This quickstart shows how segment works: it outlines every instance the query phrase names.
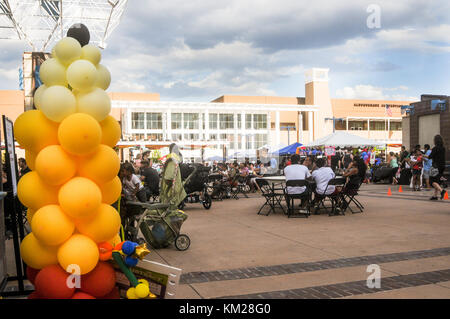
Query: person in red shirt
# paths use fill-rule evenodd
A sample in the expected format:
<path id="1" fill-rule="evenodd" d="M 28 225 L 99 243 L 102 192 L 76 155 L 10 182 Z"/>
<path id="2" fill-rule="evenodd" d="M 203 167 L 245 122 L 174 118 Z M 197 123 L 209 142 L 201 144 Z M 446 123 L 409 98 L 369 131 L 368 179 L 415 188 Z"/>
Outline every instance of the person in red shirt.
<path id="1" fill-rule="evenodd" d="M 412 170 L 413 176 L 413 191 L 420 191 L 421 189 L 420 177 L 421 177 L 423 165 L 423 155 L 420 149 L 416 149 L 415 154 L 415 161 L 411 161 Z"/>

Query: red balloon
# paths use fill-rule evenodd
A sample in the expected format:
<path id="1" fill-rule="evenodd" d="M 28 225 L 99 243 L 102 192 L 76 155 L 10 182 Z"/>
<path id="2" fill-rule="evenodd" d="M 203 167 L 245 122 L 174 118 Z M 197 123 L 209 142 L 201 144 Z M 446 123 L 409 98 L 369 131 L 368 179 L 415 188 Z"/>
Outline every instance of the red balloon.
<path id="1" fill-rule="evenodd" d="M 41 299 L 41 298 L 37 293 L 35 290 L 34 292 L 33 292 L 29 295 L 28 295 L 27 299 Z"/>
<path id="2" fill-rule="evenodd" d="M 89 294 L 97 298 L 107 295 L 114 287 L 116 283 L 116 277 L 114 268 L 108 263 L 100 261 L 94 269 L 90 272 L 86 274 L 81 276 L 81 286 L 80 290 Z"/>
<path id="3" fill-rule="evenodd" d="M 37 275 L 35 279 L 35 286 L 37 294 L 41 296 L 46 299 L 70 299 L 75 292 L 75 288 L 69 288 L 67 284 L 68 273 L 58 265 L 51 265 L 42 269 Z"/>
<path id="4" fill-rule="evenodd" d="M 39 269 L 35 269 L 28 266 L 26 268 L 26 275 L 28 280 L 34 285 L 35 283 L 35 279 L 37 275 L 40 271 Z"/>
<path id="5" fill-rule="evenodd" d="M 103 299 L 120 299 L 120 294 L 119 289 L 116 285 L 111 291 L 111 292 L 106 295 L 100 298 Z"/>
<path id="6" fill-rule="evenodd" d="M 96 298 L 86 293 L 80 291 L 78 292 L 77 292 L 73 295 L 71 299 L 96 299 Z"/>

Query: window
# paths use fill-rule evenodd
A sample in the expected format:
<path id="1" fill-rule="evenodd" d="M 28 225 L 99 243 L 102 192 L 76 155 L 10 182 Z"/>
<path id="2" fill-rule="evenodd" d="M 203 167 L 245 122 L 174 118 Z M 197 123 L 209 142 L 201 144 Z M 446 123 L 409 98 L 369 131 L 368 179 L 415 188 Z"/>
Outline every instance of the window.
<path id="1" fill-rule="evenodd" d="M 132 134 L 132 139 L 135 141 L 143 141 L 145 138 L 145 134 Z"/>
<path id="2" fill-rule="evenodd" d="M 193 141 L 198 141 L 199 139 L 199 134 L 184 134 L 184 140 Z"/>
<path id="3" fill-rule="evenodd" d="M 181 141 L 182 139 L 182 134 L 172 134 L 172 141 L 174 142 Z"/>
<path id="4" fill-rule="evenodd" d="M 258 130 L 259 129 L 267 129 L 267 115 L 265 114 L 253 114 L 254 129 Z"/>
<path id="5" fill-rule="evenodd" d="M 162 114 L 160 113 L 147 113 L 147 129 L 152 130 L 158 130 L 162 129 Z"/>
<path id="6" fill-rule="evenodd" d="M 349 130 L 367 130 L 367 121 L 349 121 Z"/>
<path id="7" fill-rule="evenodd" d="M 217 134 L 210 134 L 209 136 L 211 137 L 209 138 L 210 140 L 215 141 L 217 140 Z"/>
<path id="8" fill-rule="evenodd" d="M 174 129 L 182 129 L 182 114 L 180 113 L 172 113 L 171 116 L 171 128 Z"/>
<path id="9" fill-rule="evenodd" d="M 346 124 L 346 120 L 336 120 L 335 123 L 335 130 L 346 130 L 347 128 Z"/>
<path id="10" fill-rule="evenodd" d="M 233 114 L 220 114 L 219 117 L 220 128 L 221 130 L 228 129 L 233 129 L 234 127 L 234 118 Z"/>
<path id="11" fill-rule="evenodd" d="M 242 128 L 241 118 L 241 114 L 237 114 L 237 128 L 240 129 Z"/>
<path id="12" fill-rule="evenodd" d="M 163 139 L 163 135 L 161 134 L 148 134 L 147 136 L 147 140 L 150 141 L 162 141 Z"/>
<path id="13" fill-rule="evenodd" d="M 402 131 L 402 122 L 392 122 L 391 120 L 390 125 L 390 130 L 393 131 Z"/>
<path id="14" fill-rule="evenodd" d="M 371 119 L 370 124 L 370 130 L 373 131 L 385 131 L 385 121 L 372 121 Z"/>
<path id="15" fill-rule="evenodd" d="M 199 117 L 198 113 L 185 113 L 183 114 L 184 120 L 184 129 L 194 129 L 198 130 L 199 128 Z"/>
<path id="16" fill-rule="evenodd" d="M 254 137 L 254 148 L 257 149 L 267 144 L 267 134 L 255 134 Z"/>
<path id="17" fill-rule="evenodd" d="M 252 115 L 250 114 L 246 114 L 246 121 L 245 128 L 247 129 L 251 129 L 252 127 Z"/>
<path id="18" fill-rule="evenodd" d="M 209 114 L 209 129 L 217 129 L 218 127 L 217 123 L 218 119 L 218 114 L 216 113 L 211 113 L 213 114 Z"/>
<path id="19" fill-rule="evenodd" d="M 145 113 L 143 112 L 133 112 L 132 115 L 132 129 L 145 129 Z"/>

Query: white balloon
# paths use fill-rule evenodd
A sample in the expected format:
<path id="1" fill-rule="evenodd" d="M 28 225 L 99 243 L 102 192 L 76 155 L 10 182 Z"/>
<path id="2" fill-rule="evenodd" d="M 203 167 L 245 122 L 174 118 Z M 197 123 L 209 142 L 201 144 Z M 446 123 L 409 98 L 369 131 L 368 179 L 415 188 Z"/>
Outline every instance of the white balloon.
<path id="1" fill-rule="evenodd" d="M 77 101 L 77 112 L 81 113 L 85 113 L 90 115 L 98 121 L 103 121 L 107 117 L 111 110 L 111 104 L 110 99 L 106 92 L 100 88 L 96 88 L 88 92 L 82 92 L 78 93 L 76 97 Z"/>
<path id="2" fill-rule="evenodd" d="M 86 91 L 91 90 L 94 86 L 97 80 L 97 70 L 95 66 L 89 61 L 80 59 L 75 61 L 68 67 L 67 72 L 67 78 L 68 82 L 71 87 L 80 91 Z"/>
<path id="3" fill-rule="evenodd" d="M 40 109 L 41 103 L 41 101 L 42 95 L 47 87 L 45 84 L 43 84 L 35 91 L 33 99 L 36 109 Z"/>
<path id="4" fill-rule="evenodd" d="M 41 102 L 40 109 L 49 120 L 56 122 L 60 122 L 70 115 L 76 112 L 76 100 L 74 96 L 70 90 L 66 87 L 62 86 L 53 86 L 46 89 L 43 93 L 41 97 Z"/>

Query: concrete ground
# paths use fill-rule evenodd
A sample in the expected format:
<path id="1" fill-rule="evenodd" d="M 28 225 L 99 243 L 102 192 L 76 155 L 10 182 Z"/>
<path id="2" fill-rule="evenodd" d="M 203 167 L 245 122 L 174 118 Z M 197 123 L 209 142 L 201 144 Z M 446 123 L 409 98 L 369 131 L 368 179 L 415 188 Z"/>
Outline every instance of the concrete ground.
<path id="1" fill-rule="evenodd" d="M 264 200 L 258 193 L 245 198 L 214 201 L 210 210 L 205 210 L 201 204 L 187 204 L 185 211 L 189 216 L 182 228 L 182 233 L 188 234 L 192 244 L 187 251 L 181 252 L 172 247 L 166 249 L 152 250 L 147 259 L 174 266 L 183 269 L 182 280 L 177 289 L 177 298 L 409 298 L 450 298 L 450 201 L 428 201 L 431 191 L 413 192 L 406 185 L 400 194 L 398 186 L 386 185 L 363 185 L 359 199 L 365 207 L 364 213 L 353 214 L 348 211 L 345 216 L 312 215 L 308 218 L 287 218 L 281 211 L 268 216 L 256 215 Z M 381 289 L 367 289 L 366 282 L 369 274 L 366 267 L 371 264 L 378 264 L 381 270 Z M 387 196 L 390 187 L 392 195 Z"/>

